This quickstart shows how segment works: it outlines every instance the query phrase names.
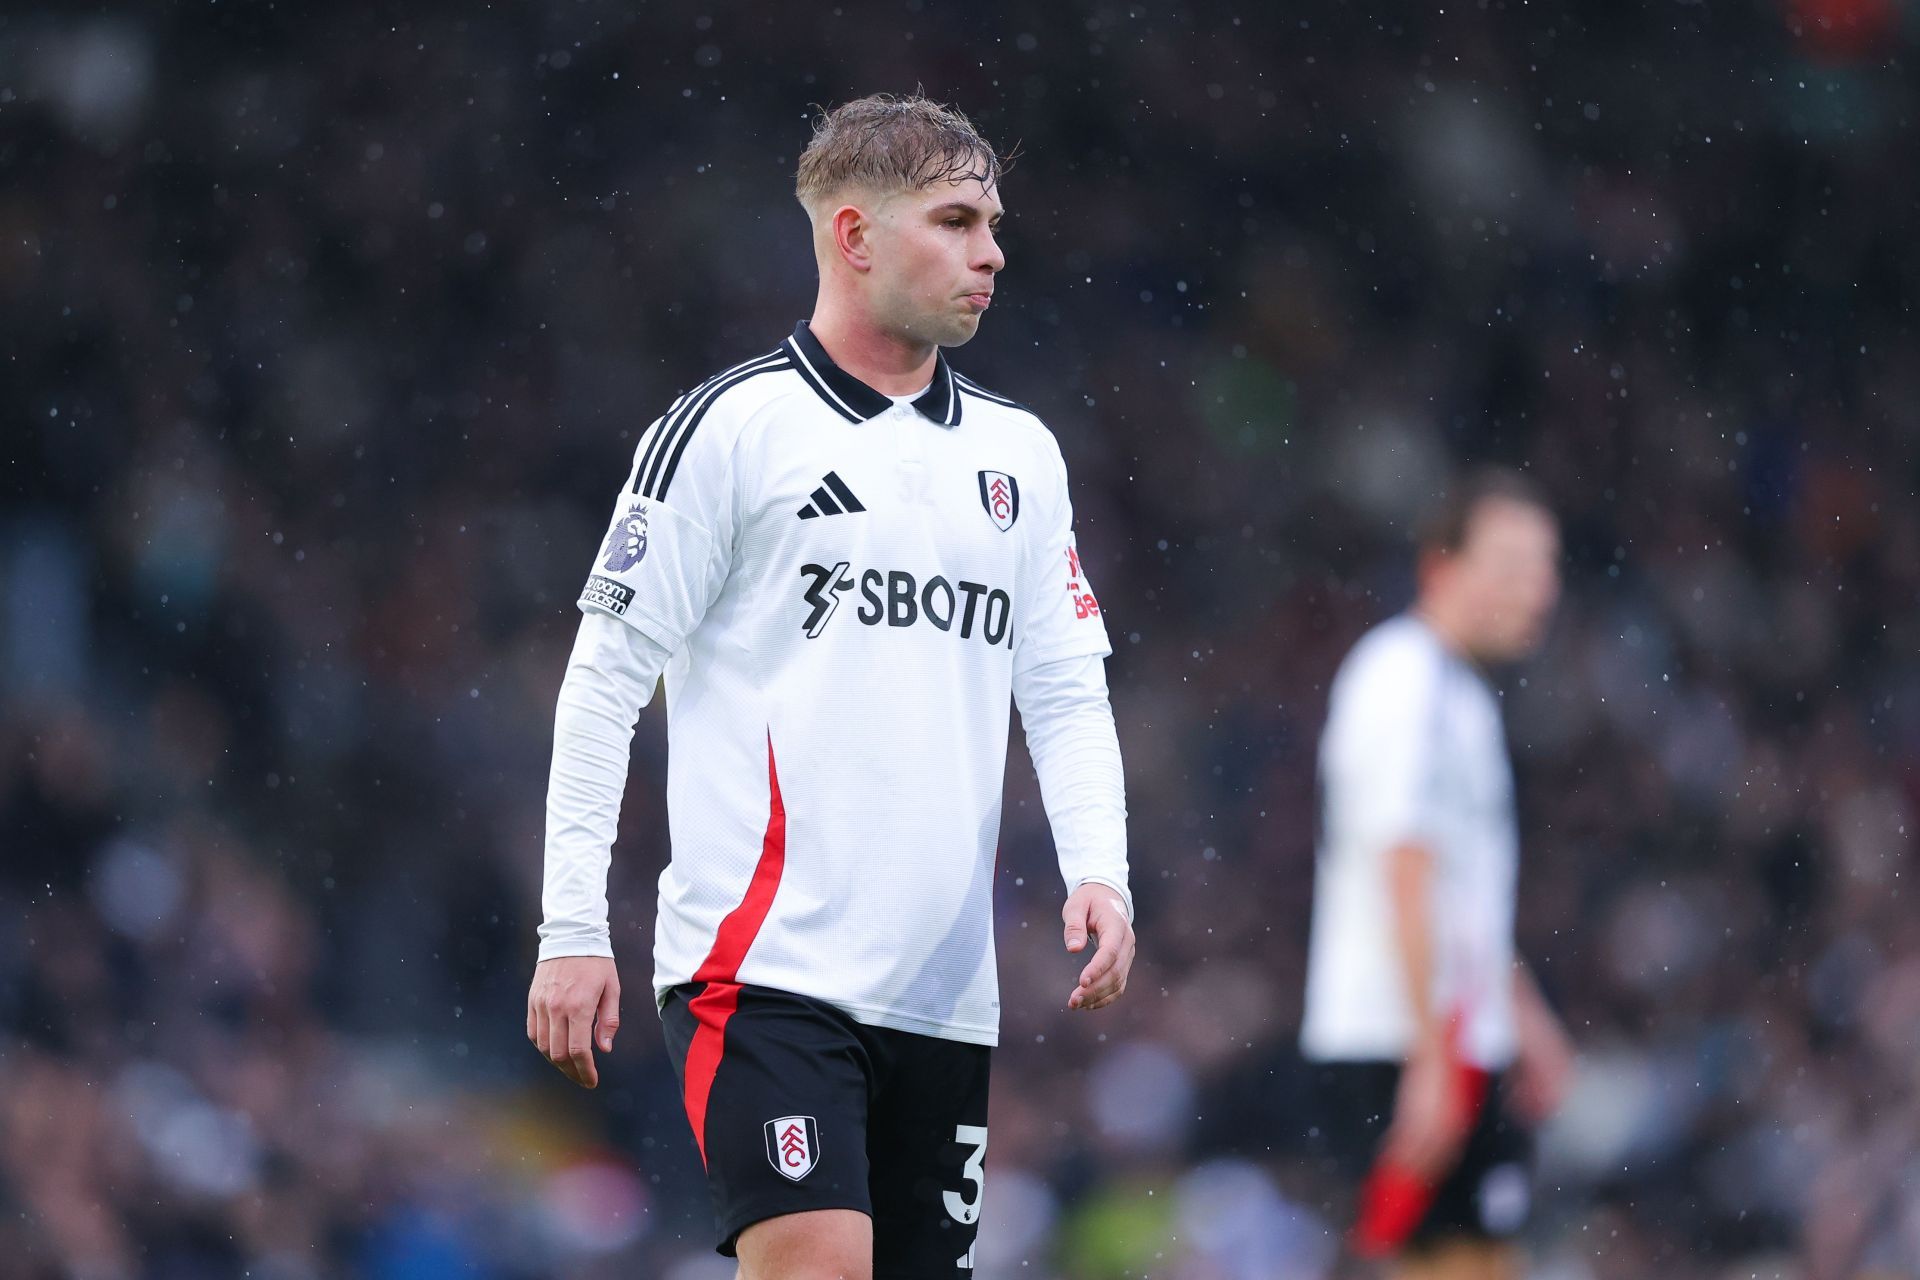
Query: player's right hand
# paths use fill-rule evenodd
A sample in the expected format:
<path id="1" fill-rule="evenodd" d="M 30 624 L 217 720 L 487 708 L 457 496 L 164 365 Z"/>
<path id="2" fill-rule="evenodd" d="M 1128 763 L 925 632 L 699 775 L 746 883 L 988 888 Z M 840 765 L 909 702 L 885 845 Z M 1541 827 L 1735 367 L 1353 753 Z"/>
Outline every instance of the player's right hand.
<path id="1" fill-rule="evenodd" d="M 596 1042 L 601 1052 L 611 1052 L 619 1024 L 619 981 L 614 961 L 606 956 L 573 956 L 546 960 L 537 965 L 528 998 L 527 1034 L 530 1040 L 565 1076 L 587 1089 L 596 1088 L 599 1078 L 592 1050 Z"/>
<path id="2" fill-rule="evenodd" d="M 1094 957 L 1084 966 L 1077 983 L 1068 1000 L 1068 1008 L 1090 1011 L 1108 1006 L 1124 992 L 1136 952 L 1136 938 L 1123 901 L 1114 889 L 1092 880 L 1075 889 L 1063 907 L 1063 941 L 1068 952 L 1077 954 L 1083 951 L 1091 938 L 1097 945 Z"/>
<path id="3" fill-rule="evenodd" d="M 1408 1056 L 1398 1084 L 1393 1117 L 1384 1140 L 1383 1157 L 1430 1182 L 1440 1181 L 1457 1163 L 1469 1133 L 1472 1118 L 1462 1104 L 1458 1075 L 1460 1066 L 1442 1038 L 1422 1042 Z"/>

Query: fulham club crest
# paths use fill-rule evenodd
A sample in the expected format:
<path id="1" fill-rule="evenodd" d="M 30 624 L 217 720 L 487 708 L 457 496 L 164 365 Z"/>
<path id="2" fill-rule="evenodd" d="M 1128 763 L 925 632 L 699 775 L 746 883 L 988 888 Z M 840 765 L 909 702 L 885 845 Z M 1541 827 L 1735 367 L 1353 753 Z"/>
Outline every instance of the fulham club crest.
<path id="1" fill-rule="evenodd" d="M 1002 531 L 1008 531 L 1017 519 L 1019 512 L 1019 497 L 1017 481 L 1007 473 L 983 470 L 978 473 L 980 500 L 991 520 Z"/>
<path id="2" fill-rule="evenodd" d="M 811 1116 L 788 1116 L 769 1121 L 764 1127 L 767 1155 L 774 1168 L 784 1177 L 796 1182 L 804 1178 L 816 1165 L 818 1150 L 817 1123 Z"/>

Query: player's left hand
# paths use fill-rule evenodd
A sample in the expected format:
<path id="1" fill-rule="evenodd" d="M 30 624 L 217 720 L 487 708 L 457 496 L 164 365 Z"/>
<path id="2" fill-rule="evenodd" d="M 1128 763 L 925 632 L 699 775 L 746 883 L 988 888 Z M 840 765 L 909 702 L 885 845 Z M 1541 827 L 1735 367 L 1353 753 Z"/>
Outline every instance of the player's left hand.
<path id="1" fill-rule="evenodd" d="M 1068 1008 L 1090 1011 L 1109 1005 L 1124 992 L 1136 949 L 1135 935 L 1119 892 L 1104 884 L 1090 882 L 1073 891 L 1063 907 L 1065 947 L 1071 953 L 1079 954 L 1087 947 L 1090 937 L 1097 943 L 1095 954 L 1083 969 L 1068 1002 Z"/>

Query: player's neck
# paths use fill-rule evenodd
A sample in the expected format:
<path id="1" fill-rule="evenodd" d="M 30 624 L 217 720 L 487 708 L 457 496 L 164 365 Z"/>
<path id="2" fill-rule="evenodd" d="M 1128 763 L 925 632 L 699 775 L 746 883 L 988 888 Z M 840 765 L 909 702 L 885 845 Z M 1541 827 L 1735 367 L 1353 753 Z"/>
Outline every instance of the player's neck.
<path id="1" fill-rule="evenodd" d="M 1467 641 L 1467 629 L 1446 605 L 1446 601 L 1423 598 L 1416 602 L 1412 610 L 1413 615 L 1435 635 L 1445 649 L 1463 659 L 1472 662 L 1477 660 L 1473 650 Z"/>
<path id="2" fill-rule="evenodd" d="M 925 389 L 933 377 L 937 353 L 934 344 L 916 342 L 885 332 L 844 306 L 834 306 L 824 296 L 817 304 L 808 327 L 838 367 L 880 393 L 891 396 L 906 396 Z"/>

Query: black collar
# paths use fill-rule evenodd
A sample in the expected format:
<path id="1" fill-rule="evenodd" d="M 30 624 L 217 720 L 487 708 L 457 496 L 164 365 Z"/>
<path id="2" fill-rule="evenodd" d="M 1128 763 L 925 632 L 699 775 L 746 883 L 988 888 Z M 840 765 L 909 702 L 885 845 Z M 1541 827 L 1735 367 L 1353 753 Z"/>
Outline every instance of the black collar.
<path id="1" fill-rule="evenodd" d="M 823 401 L 852 422 L 867 421 L 893 407 L 893 400 L 840 368 L 830 357 L 803 319 L 785 344 L 793 357 L 795 369 Z M 911 403 L 928 420 L 951 428 L 961 419 L 961 395 L 943 352 L 937 352 L 934 375 L 929 389 Z"/>

